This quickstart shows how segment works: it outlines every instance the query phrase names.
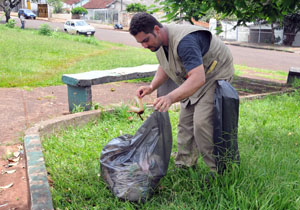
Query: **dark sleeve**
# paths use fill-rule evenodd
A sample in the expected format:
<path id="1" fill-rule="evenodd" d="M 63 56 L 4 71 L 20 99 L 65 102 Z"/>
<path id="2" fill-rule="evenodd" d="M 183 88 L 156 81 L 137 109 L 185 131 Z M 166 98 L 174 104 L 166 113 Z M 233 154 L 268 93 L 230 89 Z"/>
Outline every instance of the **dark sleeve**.
<path id="1" fill-rule="evenodd" d="M 210 45 L 210 36 L 209 32 L 201 31 L 197 31 L 187 35 L 180 41 L 178 46 L 177 49 L 178 56 L 179 56 L 183 64 L 186 71 L 187 72 L 202 64 L 203 64 L 203 62 L 202 58 L 208 50 Z"/>

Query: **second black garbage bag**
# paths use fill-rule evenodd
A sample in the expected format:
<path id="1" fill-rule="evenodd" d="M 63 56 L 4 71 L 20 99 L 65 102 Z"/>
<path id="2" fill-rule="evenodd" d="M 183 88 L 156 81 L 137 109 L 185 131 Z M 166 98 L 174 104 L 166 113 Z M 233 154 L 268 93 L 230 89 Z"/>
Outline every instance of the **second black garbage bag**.
<path id="1" fill-rule="evenodd" d="M 160 112 L 154 111 L 147 119 L 137 131 L 134 136 L 126 134 L 113 139 L 103 148 L 100 158 L 101 171 L 101 175 L 113 193 L 113 194 L 122 199 L 133 201 L 143 201 L 150 197 L 157 186 L 161 178 L 166 175 L 170 158 L 172 146 L 172 132 L 168 112 Z"/>

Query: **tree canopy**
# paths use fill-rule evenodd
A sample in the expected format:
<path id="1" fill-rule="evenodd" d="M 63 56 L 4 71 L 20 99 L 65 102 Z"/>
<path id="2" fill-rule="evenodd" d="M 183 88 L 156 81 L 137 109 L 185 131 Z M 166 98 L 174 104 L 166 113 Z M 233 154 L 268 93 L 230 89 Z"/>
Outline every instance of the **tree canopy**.
<path id="1" fill-rule="evenodd" d="M 300 9 L 300 0 L 225 0 L 183 0 L 157 0 L 160 4 L 163 10 L 167 13 L 166 18 L 168 20 L 177 20 L 181 18 L 190 21 L 193 17 L 193 19 L 198 20 L 202 17 L 206 15 L 210 10 L 210 9 L 214 9 L 223 18 L 228 17 L 233 15 L 238 19 L 237 25 L 242 25 L 251 22 L 259 20 L 265 20 L 271 23 L 280 20 L 282 21 L 285 15 L 291 14 Z"/>
<path id="2" fill-rule="evenodd" d="M 196 20 L 196 21 L 209 14 L 211 14 L 211 10 L 215 10 L 218 19 L 224 19 L 230 17 L 235 17 L 237 21 L 236 26 L 243 25 L 252 22 L 256 22 L 262 20 L 268 22 L 271 26 L 274 34 L 274 30 L 273 23 L 288 24 L 294 24 L 294 27 L 290 27 L 294 34 L 300 30 L 297 30 L 298 27 L 295 21 L 300 20 L 293 14 L 300 14 L 300 0 L 222 0 L 162 0 L 155 0 L 160 4 L 161 8 L 157 8 L 156 11 L 162 8 L 165 13 L 166 21 L 171 21 L 186 20 L 192 23 L 192 19 Z M 290 19 L 293 21 L 288 21 Z"/>
<path id="3" fill-rule="evenodd" d="M 129 12 L 146 12 L 147 10 L 147 9 L 146 5 L 145 5 L 138 3 L 130 3 L 132 4 L 128 4 L 127 8 L 126 6 L 126 11 Z"/>

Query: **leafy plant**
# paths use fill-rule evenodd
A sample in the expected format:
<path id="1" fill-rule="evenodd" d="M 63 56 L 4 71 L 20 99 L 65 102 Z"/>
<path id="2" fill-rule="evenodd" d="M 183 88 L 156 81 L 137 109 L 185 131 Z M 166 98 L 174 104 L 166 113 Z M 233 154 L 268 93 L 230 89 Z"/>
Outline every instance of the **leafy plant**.
<path id="1" fill-rule="evenodd" d="M 143 5 L 139 3 L 131 3 L 130 5 L 129 3 L 126 9 L 127 12 L 146 12 L 147 10 L 147 9 L 146 5 Z"/>
<path id="2" fill-rule="evenodd" d="M 300 86 L 300 79 L 296 78 L 292 81 L 292 87 L 297 88 L 299 88 Z"/>
<path id="3" fill-rule="evenodd" d="M 73 14 L 81 14 L 79 15 L 84 14 L 88 14 L 88 13 L 87 9 L 86 9 L 82 7 L 76 7 L 72 9 L 71 12 Z"/>
<path id="4" fill-rule="evenodd" d="M 10 28 L 14 28 L 16 24 L 16 21 L 13 19 L 9 19 L 7 23 L 4 25 Z"/>
<path id="5" fill-rule="evenodd" d="M 45 23 L 46 24 L 42 24 L 39 29 L 39 34 L 47 36 L 51 36 L 52 34 L 52 30 L 49 25 Z"/>
<path id="6" fill-rule="evenodd" d="M 72 113 L 76 113 L 85 111 L 85 107 L 79 104 L 80 105 L 77 105 L 73 104 L 74 108 L 73 107 Z M 90 110 L 97 110 L 101 108 L 102 108 L 99 103 L 93 103 L 93 101 L 90 105 Z"/>
<path id="7" fill-rule="evenodd" d="M 72 113 L 76 113 L 83 112 L 85 110 L 84 105 L 83 107 L 80 103 L 79 105 L 73 104 L 74 108 L 73 107 Z"/>

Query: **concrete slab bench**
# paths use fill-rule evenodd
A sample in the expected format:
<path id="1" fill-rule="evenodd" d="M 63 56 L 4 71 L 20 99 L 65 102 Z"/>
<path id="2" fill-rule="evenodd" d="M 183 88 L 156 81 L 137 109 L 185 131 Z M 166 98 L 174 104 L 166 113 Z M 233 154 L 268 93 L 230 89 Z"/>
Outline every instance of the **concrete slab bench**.
<path id="1" fill-rule="evenodd" d="M 68 90 L 68 97 L 69 111 L 71 112 L 77 106 L 81 106 L 85 108 L 85 110 L 89 110 L 91 106 L 92 100 L 92 93 L 91 86 L 96 85 L 113 82 L 142 78 L 154 76 L 156 71 L 158 67 L 158 63 L 154 65 L 144 65 L 135 67 L 115 68 L 117 69 L 99 71 L 99 70 L 95 71 L 91 71 L 82 73 L 72 74 L 64 74 L 62 77 L 62 81 L 67 84 Z"/>

